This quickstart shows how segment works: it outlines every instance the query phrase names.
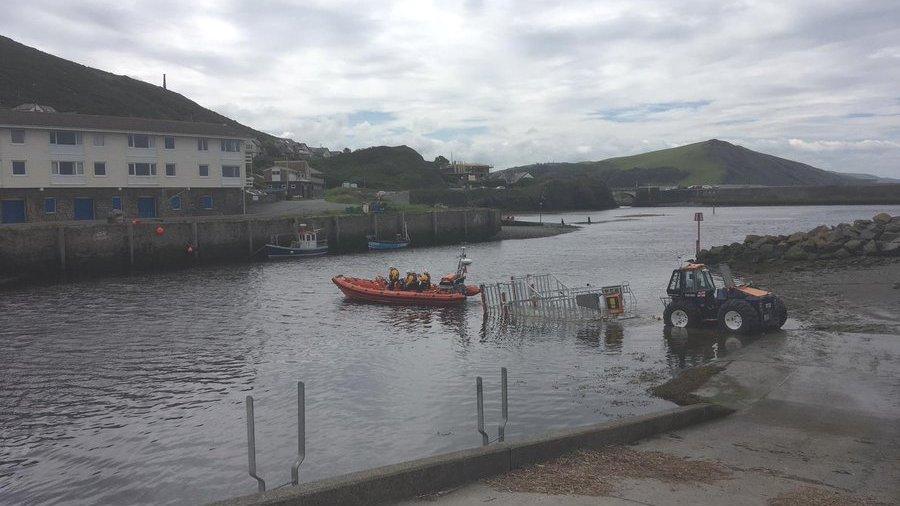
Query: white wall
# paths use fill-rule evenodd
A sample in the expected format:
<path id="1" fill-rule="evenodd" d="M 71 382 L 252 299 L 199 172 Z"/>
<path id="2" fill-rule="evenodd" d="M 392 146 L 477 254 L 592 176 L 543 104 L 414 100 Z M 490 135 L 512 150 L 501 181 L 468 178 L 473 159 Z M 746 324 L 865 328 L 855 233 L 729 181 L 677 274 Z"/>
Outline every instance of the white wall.
<path id="1" fill-rule="evenodd" d="M 105 146 L 93 146 L 93 137 L 96 132 L 82 131 L 83 144 L 76 146 L 51 145 L 49 141 L 49 130 L 25 129 L 25 144 L 12 144 L 10 128 L 0 128 L 0 188 L 83 187 L 188 187 L 195 188 L 240 187 L 245 177 L 245 151 L 249 140 L 243 139 L 241 152 L 222 152 L 220 148 L 220 138 L 208 138 L 209 151 L 198 151 L 196 136 L 175 135 L 175 150 L 164 149 L 164 135 L 154 135 L 154 147 L 149 149 L 129 148 L 127 133 L 104 133 Z M 67 161 L 80 161 L 84 163 L 84 176 L 55 176 L 50 173 L 52 160 Z M 128 175 L 129 162 L 153 162 L 157 164 L 156 176 L 138 177 Z M 26 176 L 12 176 L 12 164 L 13 160 L 26 160 Z M 222 178 L 222 165 L 234 165 L 239 167 L 240 178 Z M 105 161 L 107 176 L 94 176 L 94 161 Z M 165 175 L 165 163 L 176 163 L 176 176 L 170 177 Z M 199 177 L 199 168 L 201 164 L 209 165 L 209 177 Z"/>

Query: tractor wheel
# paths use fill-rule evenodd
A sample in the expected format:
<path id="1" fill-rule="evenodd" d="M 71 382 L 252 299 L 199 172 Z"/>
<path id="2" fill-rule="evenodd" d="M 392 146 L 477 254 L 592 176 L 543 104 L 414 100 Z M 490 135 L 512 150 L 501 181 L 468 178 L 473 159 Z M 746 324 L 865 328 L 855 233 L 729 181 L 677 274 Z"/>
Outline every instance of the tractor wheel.
<path id="1" fill-rule="evenodd" d="M 683 302 L 673 301 L 666 306 L 664 313 L 664 322 L 666 326 L 680 328 L 689 328 L 698 326 L 701 320 L 699 313 L 692 305 Z"/>
<path id="2" fill-rule="evenodd" d="M 754 307 L 749 303 L 743 300 L 732 300 L 723 305 L 718 312 L 718 321 L 720 329 L 724 331 L 741 334 L 749 334 L 757 330 L 759 326 L 760 320 L 758 313 Z"/>
<path id="3" fill-rule="evenodd" d="M 773 304 L 773 317 L 771 321 L 767 326 L 767 330 L 778 330 L 783 326 L 787 318 L 787 312 L 786 307 L 782 300 L 778 298 L 776 298 Z"/>

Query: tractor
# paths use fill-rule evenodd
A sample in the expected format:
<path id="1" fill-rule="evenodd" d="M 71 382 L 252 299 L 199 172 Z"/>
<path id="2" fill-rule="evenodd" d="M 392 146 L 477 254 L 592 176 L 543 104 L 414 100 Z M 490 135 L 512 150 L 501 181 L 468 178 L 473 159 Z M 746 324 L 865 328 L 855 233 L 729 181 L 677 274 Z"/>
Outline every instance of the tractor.
<path id="1" fill-rule="evenodd" d="M 787 310 L 782 300 L 769 292 L 741 284 L 736 284 L 727 265 L 720 265 L 721 284 L 725 286 L 718 287 L 711 272 L 705 265 L 689 261 L 683 266 L 673 271 L 667 290 L 668 297 L 665 301 L 664 321 L 666 326 L 681 328 L 697 327 L 704 323 L 716 322 L 723 331 L 742 334 L 781 329 L 787 318 Z"/>

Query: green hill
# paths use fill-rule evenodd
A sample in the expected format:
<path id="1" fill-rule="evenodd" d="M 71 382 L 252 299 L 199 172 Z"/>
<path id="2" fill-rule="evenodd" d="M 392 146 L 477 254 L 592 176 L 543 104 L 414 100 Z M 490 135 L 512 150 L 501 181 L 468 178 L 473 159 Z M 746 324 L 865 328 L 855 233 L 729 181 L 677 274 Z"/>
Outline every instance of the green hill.
<path id="1" fill-rule="evenodd" d="M 416 188 L 443 188 L 447 186 L 438 169 L 433 162 L 427 161 L 415 150 L 407 146 L 380 146 L 361 149 L 352 152 L 333 155 L 328 158 L 314 159 L 309 162 L 314 168 L 324 173 L 327 188 L 339 186 L 345 181 L 356 183 L 363 187 L 377 189 L 394 190 Z"/>
<path id="2" fill-rule="evenodd" d="M 506 171 L 528 171 L 537 178 L 564 178 L 579 175 L 592 175 L 601 179 L 610 187 L 630 187 L 636 185 L 745 184 L 775 186 L 845 184 L 859 184 L 859 179 L 824 170 L 798 162 L 755 151 L 723 141 L 713 139 L 707 141 L 635 155 L 590 162 L 537 164 L 511 168 Z"/>
<path id="3" fill-rule="evenodd" d="M 82 65 L 26 46 L 6 37 L 0 37 L 0 107 L 11 108 L 24 103 L 34 103 L 51 106 L 60 112 L 73 112 L 85 114 L 141 117 L 227 124 L 246 129 L 252 136 L 267 136 L 202 106 L 180 94 L 149 83 Z"/>

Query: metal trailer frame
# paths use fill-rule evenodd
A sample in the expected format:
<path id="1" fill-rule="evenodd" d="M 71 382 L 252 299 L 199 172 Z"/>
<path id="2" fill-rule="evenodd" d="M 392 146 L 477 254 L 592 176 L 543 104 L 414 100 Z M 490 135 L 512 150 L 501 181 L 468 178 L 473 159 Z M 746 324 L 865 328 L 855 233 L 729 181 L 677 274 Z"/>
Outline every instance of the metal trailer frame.
<path id="1" fill-rule="evenodd" d="M 482 302 L 485 315 L 497 316 L 501 318 L 532 318 L 552 320 L 605 320 L 631 318 L 635 316 L 634 311 L 637 300 L 628 283 L 605 287 L 588 285 L 580 287 L 569 287 L 551 274 L 533 274 L 522 276 L 512 276 L 509 281 L 480 285 Z M 604 288 L 619 288 L 623 310 L 621 313 L 610 311 L 604 303 Z"/>

